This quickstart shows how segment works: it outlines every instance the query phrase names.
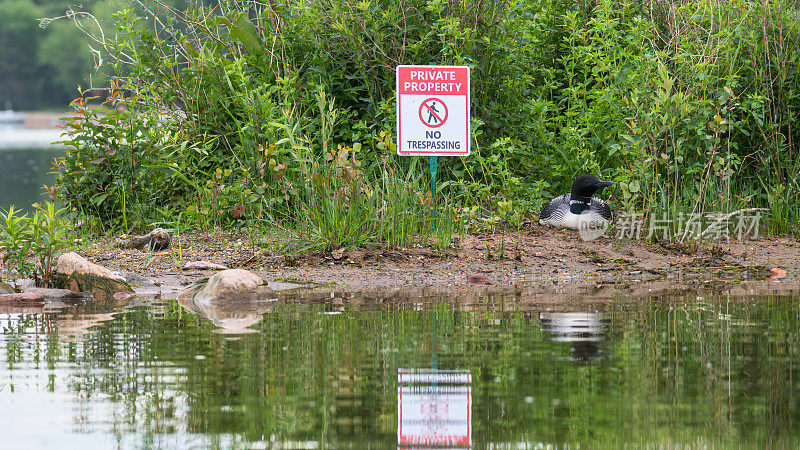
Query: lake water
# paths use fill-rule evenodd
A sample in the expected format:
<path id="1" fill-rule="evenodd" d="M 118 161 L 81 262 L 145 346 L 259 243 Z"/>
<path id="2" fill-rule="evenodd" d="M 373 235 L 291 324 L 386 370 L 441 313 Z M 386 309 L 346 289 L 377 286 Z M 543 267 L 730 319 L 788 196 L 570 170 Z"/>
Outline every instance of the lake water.
<path id="1" fill-rule="evenodd" d="M 357 296 L 341 298 L 322 293 L 315 301 L 286 299 L 228 311 L 218 309 L 202 317 L 190 313 L 174 301 L 149 299 L 124 306 L 86 304 L 58 310 L 4 307 L 0 313 L 0 430 L 3 449 L 16 448 L 410 448 L 414 445 L 471 446 L 478 448 L 689 448 L 798 448 L 800 439 L 800 323 L 799 297 L 697 298 L 618 299 L 612 304 L 543 308 L 512 296 L 490 296 L 477 304 L 463 305 L 458 298 L 434 298 L 422 303 L 385 303 Z M 238 320 L 250 325 L 251 334 L 225 334 L 216 325 Z"/>
<path id="2" fill-rule="evenodd" d="M 55 176 L 49 173 L 52 169 L 53 158 L 63 154 L 63 150 L 55 146 L 50 147 L 13 149 L 0 149 L 0 210 L 6 211 L 10 205 L 14 205 L 18 209 L 30 210 L 30 204 L 37 201 L 42 201 L 46 199 L 43 193 L 42 184 L 53 185 L 55 181 Z"/>

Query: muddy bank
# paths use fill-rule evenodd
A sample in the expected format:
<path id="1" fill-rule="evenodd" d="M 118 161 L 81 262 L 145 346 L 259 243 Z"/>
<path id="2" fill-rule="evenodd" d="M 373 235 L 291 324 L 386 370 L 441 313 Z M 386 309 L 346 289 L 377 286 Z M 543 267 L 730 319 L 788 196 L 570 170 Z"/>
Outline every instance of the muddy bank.
<path id="1" fill-rule="evenodd" d="M 155 281 L 162 292 L 175 292 L 183 286 L 211 274 L 212 270 L 181 270 L 188 262 L 201 260 L 236 268 L 245 268 L 268 280 L 294 283 L 314 287 L 313 291 L 359 292 L 378 299 L 408 297 L 422 299 L 447 293 L 469 297 L 498 293 L 517 296 L 535 302 L 612 298 L 619 295 L 648 296 L 697 292 L 729 293 L 733 295 L 794 293 L 800 289 L 800 241 L 791 237 L 767 237 L 741 242 L 665 244 L 602 238 L 586 243 L 573 231 L 532 226 L 521 233 L 455 236 L 450 249 L 444 251 L 431 246 L 416 246 L 406 249 L 370 248 L 319 253 L 281 253 L 267 248 L 274 247 L 267 236 L 252 238 L 244 234 L 192 233 L 174 237 L 171 249 L 153 253 L 115 248 L 111 238 L 84 239 L 75 250 L 89 259 L 112 269 L 134 272 Z M 286 296 L 308 301 L 318 294 L 301 295 L 289 292 Z M 786 271 L 786 277 L 771 272 L 772 267 Z"/>

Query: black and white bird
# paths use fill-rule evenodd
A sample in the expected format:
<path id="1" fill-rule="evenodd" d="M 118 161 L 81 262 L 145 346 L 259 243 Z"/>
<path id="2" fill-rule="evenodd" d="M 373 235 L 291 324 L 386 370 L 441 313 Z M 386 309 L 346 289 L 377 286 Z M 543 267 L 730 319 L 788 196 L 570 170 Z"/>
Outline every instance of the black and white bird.
<path id="1" fill-rule="evenodd" d="M 570 193 L 554 198 L 542 209 L 539 219 L 539 224 L 559 227 L 580 228 L 582 221 L 589 226 L 596 226 L 604 222 L 610 222 L 612 218 L 612 211 L 606 202 L 593 195 L 599 189 L 612 185 L 612 181 L 603 181 L 592 175 L 581 175 L 574 180 Z"/>

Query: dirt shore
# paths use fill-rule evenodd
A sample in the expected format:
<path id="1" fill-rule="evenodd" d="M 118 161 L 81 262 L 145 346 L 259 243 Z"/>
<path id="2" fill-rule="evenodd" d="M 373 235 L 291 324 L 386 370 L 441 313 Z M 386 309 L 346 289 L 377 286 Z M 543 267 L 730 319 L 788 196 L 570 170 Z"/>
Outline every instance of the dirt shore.
<path id="1" fill-rule="evenodd" d="M 230 268 L 245 268 L 272 282 L 289 282 L 318 287 L 309 294 L 295 293 L 295 297 L 310 300 L 319 292 L 359 293 L 377 298 L 426 298 L 441 295 L 479 297 L 493 293 L 512 294 L 529 302 L 606 301 L 622 295 L 637 297 L 707 292 L 736 295 L 800 293 L 800 241 L 791 237 L 764 237 L 754 240 L 713 243 L 660 243 L 602 238 L 586 243 L 573 231 L 532 226 L 524 228 L 518 238 L 516 233 L 454 236 L 450 250 L 441 250 L 432 246 L 416 246 L 406 249 L 366 248 L 320 253 L 277 253 L 263 248 L 271 246 L 269 241 L 254 242 L 245 234 L 223 234 L 193 233 L 174 237 L 171 249 L 155 253 L 115 248 L 113 238 L 84 239 L 75 250 L 93 261 L 115 270 L 129 271 L 151 279 L 166 292 L 175 292 L 183 286 L 214 273 L 210 270 L 180 270 L 185 263 L 201 260 L 224 265 Z"/>

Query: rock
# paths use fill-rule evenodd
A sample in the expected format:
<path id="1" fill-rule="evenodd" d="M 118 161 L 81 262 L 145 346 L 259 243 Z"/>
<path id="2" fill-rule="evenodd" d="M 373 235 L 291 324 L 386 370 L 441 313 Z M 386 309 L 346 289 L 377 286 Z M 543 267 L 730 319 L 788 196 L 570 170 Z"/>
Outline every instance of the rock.
<path id="1" fill-rule="evenodd" d="M 229 269 L 218 273 L 203 282 L 199 282 L 178 294 L 178 303 L 189 312 L 209 319 L 221 329 L 216 332 L 231 334 L 251 333 L 256 331 L 247 327 L 261 321 L 263 314 L 271 311 L 275 304 L 276 297 L 274 292 L 262 279 L 248 271 L 241 269 Z"/>
<path id="2" fill-rule="evenodd" d="M 134 293 L 132 287 L 123 279 L 105 267 L 92 263 L 76 253 L 72 252 L 61 255 L 58 259 L 56 267 L 56 287 L 64 288 L 74 291 L 82 291 L 91 293 L 96 299 L 105 299 L 112 298 L 115 293 L 120 292 Z"/>
<path id="3" fill-rule="evenodd" d="M 111 270 L 97 264 L 91 262 L 74 252 L 62 254 L 58 259 L 56 266 L 56 272 L 67 275 L 72 275 L 73 273 L 90 274 L 101 277 L 114 279 L 122 282 L 122 277 L 114 274 Z"/>
<path id="4" fill-rule="evenodd" d="M 358 263 L 363 262 L 367 254 L 363 251 L 355 249 L 356 250 L 352 250 L 348 251 L 347 258 L 348 256 L 348 261 L 350 261 L 354 263 Z"/>
<path id="5" fill-rule="evenodd" d="M 179 294 L 179 298 L 188 298 L 193 299 L 195 303 L 210 302 L 261 300 L 272 299 L 276 298 L 275 292 L 268 285 L 265 281 L 251 272 L 243 269 L 227 269 L 214 275 L 205 281 L 196 283 Z"/>
<path id="6" fill-rule="evenodd" d="M 15 293 L 14 289 L 9 285 L 3 282 L 0 282 L 0 294 L 10 294 Z"/>
<path id="7" fill-rule="evenodd" d="M 153 281 L 145 277 L 132 272 L 126 271 L 114 271 L 113 274 L 122 279 L 130 285 L 133 286 L 154 286 L 155 284 Z"/>
<path id="8" fill-rule="evenodd" d="M 27 292 L 25 293 L 0 294 L 0 304 L 18 304 L 41 303 L 45 303 L 45 298 L 40 294 Z"/>
<path id="9" fill-rule="evenodd" d="M 149 233 L 143 236 L 135 236 L 130 238 L 125 242 L 119 244 L 120 247 L 130 249 L 135 249 L 153 251 L 158 251 L 163 250 L 169 247 L 171 240 L 171 236 L 168 231 L 162 228 L 156 228 Z"/>
<path id="10" fill-rule="evenodd" d="M 16 279 L 14 283 L 14 284 L 18 290 L 23 291 L 30 287 L 35 287 L 35 280 L 34 280 L 30 278 L 22 278 L 20 279 Z"/>
<path id="11" fill-rule="evenodd" d="M 185 264 L 182 268 L 184 270 L 227 270 L 230 269 L 226 266 L 219 264 L 206 261 L 193 261 Z"/>
<path id="12" fill-rule="evenodd" d="M 76 292 L 65 289 L 44 288 L 32 287 L 28 287 L 23 290 L 23 292 L 41 294 L 46 300 L 77 300 L 86 298 L 91 296 L 91 294 L 87 292 Z"/>

